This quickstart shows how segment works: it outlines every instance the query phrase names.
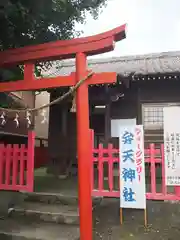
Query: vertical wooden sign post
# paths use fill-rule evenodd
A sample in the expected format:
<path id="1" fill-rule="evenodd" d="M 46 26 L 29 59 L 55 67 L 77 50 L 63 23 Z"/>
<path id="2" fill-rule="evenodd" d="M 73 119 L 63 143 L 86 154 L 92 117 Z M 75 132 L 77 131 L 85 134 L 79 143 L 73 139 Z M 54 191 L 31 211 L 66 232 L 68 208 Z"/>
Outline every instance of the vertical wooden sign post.
<path id="1" fill-rule="evenodd" d="M 28 91 L 61 87 L 71 87 L 87 76 L 89 72 L 87 68 L 86 57 L 111 51 L 114 49 L 114 43 L 125 38 L 125 24 L 112 30 L 95 36 L 63 41 L 59 41 L 33 46 L 12 50 L 5 51 L 0 53 L 0 67 L 22 64 L 25 64 L 24 73 L 24 80 L 12 82 L 0 83 L 0 92 L 23 91 Z M 110 83 L 114 83 L 116 80 L 116 73 L 95 73 L 77 89 L 76 98 L 76 103 L 77 111 L 76 109 L 77 121 L 77 140 L 78 162 L 79 203 L 80 221 L 80 240 L 92 240 L 92 201 L 91 196 L 90 153 L 91 148 L 90 144 L 89 123 L 89 108 L 88 85 Z M 46 78 L 36 79 L 34 76 L 34 64 L 38 61 L 65 59 L 69 58 L 76 58 L 76 72 L 68 76 L 60 76 L 52 78 Z"/>

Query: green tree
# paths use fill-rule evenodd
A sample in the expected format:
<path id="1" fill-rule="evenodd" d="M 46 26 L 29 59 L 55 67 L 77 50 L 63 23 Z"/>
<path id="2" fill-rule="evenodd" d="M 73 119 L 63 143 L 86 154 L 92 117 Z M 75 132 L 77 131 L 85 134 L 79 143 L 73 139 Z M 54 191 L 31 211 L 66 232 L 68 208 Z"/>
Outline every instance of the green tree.
<path id="1" fill-rule="evenodd" d="M 97 17 L 99 12 L 105 4 L 107 0 L 1 0 L 0 3 L 0 49 L 5 50 L 3 49 L 14 48 L 29 45 L 42 43 L 56 40 L 61 39 L 70 39 L 77 36 L 78 33 L 75 30 L 75 23 L 78 22 L 84 23 L 85 19 L 85 13 L 89 12 L 95 17 Z"/>
<path id="2" fill-rule="evenodd" d="M 78 36 L 79 32 L 75 31 L 75 23 L 78 22 L 84 23 L 85 19 L 86 12 L 89 12 L 96 18 L 101 10 L 106 4 L 107 0 L 0 0 L 0 50 L 5 50 L 11 48 L 16 48 L 31 45 L 39 44 L 52 41 L 59 40 L 70 39 Z M 15 66 L 10 69 L 0 69 L 0 81 L 10 81 L 23 78 L 23 67 Z M 36 71 L 38 73 L 40 72 Z"/>

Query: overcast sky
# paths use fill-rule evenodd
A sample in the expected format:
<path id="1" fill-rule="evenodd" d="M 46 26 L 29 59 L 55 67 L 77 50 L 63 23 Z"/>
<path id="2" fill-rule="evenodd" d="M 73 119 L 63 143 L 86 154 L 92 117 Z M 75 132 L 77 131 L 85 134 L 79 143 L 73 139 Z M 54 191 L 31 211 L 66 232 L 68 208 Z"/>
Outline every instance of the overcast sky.
<path id="1" fill-rule="evenodd" d="M 101 55 L 102 57 L 109 56 L 120 56 L 151 53 L 170 51 L 176 51 L 180 50 L 180 0 L 109 0 L 108 5 L 103 11 L 97 20 L 93 20 L 93 18 L 89 15 L 87 15 L 87 22 L 84 26 L 80 25 L 77 25 L 77 30 L 82 29 L 84 32 L 83 36 L 93 35 L 105 31 L 109 30 L 113 28 L 121 25 L 127 22 L 127 38 L 116 45 L 115 51 L 110 53 Z"/>

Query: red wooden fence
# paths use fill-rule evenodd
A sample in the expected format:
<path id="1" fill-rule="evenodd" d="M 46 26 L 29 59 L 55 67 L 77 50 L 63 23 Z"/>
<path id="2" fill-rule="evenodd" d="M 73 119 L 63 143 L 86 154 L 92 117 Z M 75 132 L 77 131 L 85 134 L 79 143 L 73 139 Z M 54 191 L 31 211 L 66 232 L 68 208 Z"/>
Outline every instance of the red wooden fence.
<path id="1" fill-rule="evenodd" d="M 119 189 L 120 185 L 119 174 L 117 174 L 117 177 L 114 177 L 114 170 L 119 171 L 119 149 L 115 149 L 112 144 L 108 144 L 108 148 L 103 148 L 103 144 L 99 144 L 98 148 L 94 149 L 94 134 L 91 130 L 92 152 L 92 195 L 100 197 L 120 197 L 120 191 Z M 146 178 L 146 183 L 147 191 L 146 195 L 147 199 L 158 200 L 180 200 L 179 187 L 169 188 L 165 185 L 165 176 L 164 153 L 164 146 L 165 145 L 161 144 L 159 149 L 155 144 L 150 144 L 148 148 L 145 151 Z M 106 165 L 108 170 L 107 173 L 106 180 L 104 180 L 104 165 Z M 159 170 L 159 174 L 156 174 L 157 170 Z M 118 186 L 114 183 L 117 182 Z"/>
<path id="2" fill-rule="evenodd" d="M 6 145 L 0 144 L 0 190 L 24 191 L 32 192 L 33 191 L 34 183 L 34 155 L 35 135 L 32 131 L 28 133 L 28 143 L 27 147 L 24 145 L 20 145 L 20 146 L 16 144 L 11 145 L 11 144 Z"/>

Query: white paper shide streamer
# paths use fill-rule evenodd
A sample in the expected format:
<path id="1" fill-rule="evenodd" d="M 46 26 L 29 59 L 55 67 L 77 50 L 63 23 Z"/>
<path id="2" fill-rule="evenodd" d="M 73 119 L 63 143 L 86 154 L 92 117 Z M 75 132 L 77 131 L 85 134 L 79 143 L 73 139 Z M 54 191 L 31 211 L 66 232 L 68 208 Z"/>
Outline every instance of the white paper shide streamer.
<path id="1" fill-rule="evenodd" d="M 5 126 L 7 122 L 7 119 L 8 117 L 4 111 L 0 114 L 0 124 L 1 126 Z M 40 114 L 42 118 L 41 123 L 44 124 L 48 122 L 47 115 L 47 111 L 46 109 L 42 109 L 40 113 Z M 31 128 L 30 127 L 32 124 L 31 114 L 30 111 L 27 111 L 25 117 L 26 122 L 27 124 L 27 128 Z M 20 123 L 19 119 L 20 117 L 18 113 L 15 114 L 15 119 L 14 117 L 13 122 L 15 122 L 15 127 L 18 128 L 20 127 Z"/>
<path id="2" fill-rule="evenodd" d="M 29 111 L 27 111 L 26 114 L 27 127 L 28 129 L 31 125 L 31 120 L 30 119 L 31 115 Z"/>
<path id="3" fill-rule="evenodd" d="M 16 123 L 16 128 L 20 127 L 19 126 L 19 119 L 18 121 L 19 117 L 19 114 L 17 112 L 16 115 L 14 119 L 15 125 Z"/>
<path id="4" fill-rule="evenodd" d="M 1 125 L 3 126 L 7 123 L 6 122 L 5 116 L 6 116 L 5 112 L 3 112 L 0 117 L 1 121 Z"/>
<path id="5" fill-rule="evenodd" d="M 42 109 L 41 114 L 41 115 L 43 118 L 41 122 L 43 124 L 47 123 L 48 122 L 47 117 L 47 110 L 46 109 Z"/>

